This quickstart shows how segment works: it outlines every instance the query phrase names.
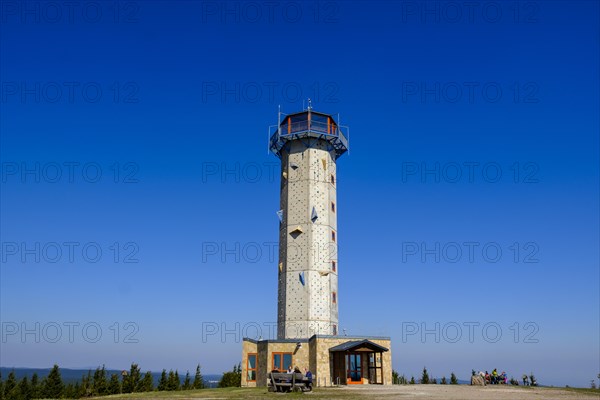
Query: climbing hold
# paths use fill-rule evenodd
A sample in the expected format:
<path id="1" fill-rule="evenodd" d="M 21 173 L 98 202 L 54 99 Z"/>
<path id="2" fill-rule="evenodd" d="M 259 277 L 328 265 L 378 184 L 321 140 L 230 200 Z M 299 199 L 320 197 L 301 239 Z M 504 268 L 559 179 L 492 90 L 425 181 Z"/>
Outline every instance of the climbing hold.
<path id="1" fill-rule="evenodd" d="M 293 162 L 290 162 L 290 167 L 295 170 L 298 168 L 300 167 L 295 163 Z"/>
<path id="2" fill-rule="evenodd" d="M 298 226 L 290 232 L 290 235 L 295 239 L 301 234 L 303 233 L 301 226 Z"/>
<path id="3" fill-rule="evenodd" d="M 316 211 L 316 209 L 313 205 L 311 216 L 311 220 L 313 223 L 318 219 L 318 215 Z"/>
<path id="4" fill-rule="evenodd" d="M 305 286 L 305 283 L 304 272 L 300 272 L 302 273 L 299 273 L 299 279 L 302 285 Z"/>

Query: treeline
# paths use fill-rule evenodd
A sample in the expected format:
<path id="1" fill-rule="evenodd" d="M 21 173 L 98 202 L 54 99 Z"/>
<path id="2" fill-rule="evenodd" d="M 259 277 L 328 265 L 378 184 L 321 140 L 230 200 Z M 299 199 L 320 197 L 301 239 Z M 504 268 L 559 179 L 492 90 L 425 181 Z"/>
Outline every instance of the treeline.
<path id="1" fill-rule="evenodd" d="M 416 384 L 415 378 L 413 377 L 408 381 L 404 375 L 399 375 L 397 371 L 393 370 L 392 375 L 393 384 Z M 426 368 L 424 368 L 419 384 L 438 384 L 437 378 L 430 378 L 428 372 Z M 458 384 L 457 376 L 451 371 L 449 382 L 445 376 L 440 379 L 439 384 L 448 384 L 454 385 Z"/>
<path id="2" fill-rule="evenodd" d="M 143 376 L 138 364 L 132 363 L 129 371 L 122 371 L 121 374 L 113 373 L 108 377 L 105 367 L 97 368 L 94 372 L 90 370 L 87 375 L 83 375 L 79 382 L 65 384 L 62 379 L 59 367 L 55 365 L 47 376 L 40 380 L 37 374 L 17 380 L 14 371 L 10 372 L 5 380 L 0 375 L 0 400 L 23 400 L 43 398 L 71 398 L 75 399 L 96 396 L 103 396 L 124 393 L 162 391 L 170 391 L 200 389 L 205 387 L 200 365 L 197 366 L 193 381 L 188 370 L 182 383 L 177 370 L 167 372 L 163 369 L 157 388 L 155 388 L 152 374 L 148 370 Z"/>

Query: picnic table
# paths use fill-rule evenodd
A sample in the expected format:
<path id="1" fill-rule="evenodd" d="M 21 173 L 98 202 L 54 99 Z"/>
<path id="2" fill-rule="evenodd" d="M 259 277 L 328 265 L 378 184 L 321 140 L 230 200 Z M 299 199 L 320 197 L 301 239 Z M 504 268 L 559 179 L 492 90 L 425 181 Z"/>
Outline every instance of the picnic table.
<path id="1" fill-rule="evenodd" d="M 298 372 L 292 373 L 271 372 L 270 375 L 269 390 L 277 392 L 288 392 L 292 391 L 296 392 L 312 391 L 312 381 L 306 378 L 303 374 Z"/>

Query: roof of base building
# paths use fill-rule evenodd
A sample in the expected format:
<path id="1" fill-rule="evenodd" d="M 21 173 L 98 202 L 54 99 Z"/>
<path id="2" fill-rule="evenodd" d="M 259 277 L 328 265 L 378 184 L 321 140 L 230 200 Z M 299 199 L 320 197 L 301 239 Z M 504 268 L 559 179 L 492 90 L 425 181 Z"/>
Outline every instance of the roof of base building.
<path id="1" fill-rule="evenodd" d="M 362 335 L 349 335 L 351 336 L 343 335 L 314 335 L 310 338 L 320 338 L 343 339 L 348 339 L 361 340 L 365 339 L 370 340 L 391 340 L 391 338 L 386 336 L 382 336 Z"/>
<path id="2" fill-rule="evenodd" d="M 308 343 L 310 339 L 306 338 L 298 339 L 263 339 L 259 340 L 250 338 L 243 338 L 242 341 L 246 341 L 254 343 Z"/>
<path id="3" fill-rule="evenodd" d="M 366 339 L 362 340 L 354 341 L 349 341 L 333 347 L 329 349 L 330 352 L 351 351 L 366 351 L 387 352 L 389 349 L 386 348 Z"/>
<path id="4" fill-rule="evenodd" d="M 386 340 L 390 341 L 392 339 L 390 337 L 378 336 L 351 336 L 329 335 L 317 335 L 315 334 L 309 338 L 287 339 L 264 339 L 260 340 L 249 338 L 244 338 L 241 340 L 256 343 L 306 343 L 315 339 L 342 339 L 351 341 L 356 342 L 374 340 Z"/>

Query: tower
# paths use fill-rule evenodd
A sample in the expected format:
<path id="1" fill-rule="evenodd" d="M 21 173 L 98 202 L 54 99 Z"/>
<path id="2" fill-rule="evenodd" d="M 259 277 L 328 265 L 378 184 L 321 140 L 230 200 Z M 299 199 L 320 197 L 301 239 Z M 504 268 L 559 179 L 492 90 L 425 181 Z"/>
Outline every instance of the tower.
<path id="1" fill-rule="evenodd" d="M 269 128 L 269 148 L 281 161 L 280 209 L 277 213 L 279 217 L 278 318 L 277 338 L 244 337 L 242 347 L 242 367 L 241 386 L 269 386 L 273 390 L 283 388 L 275 384 L 273 372 L 284 371 L 295 366 L 312 371 L 315 386 L 328 386 L 332 384 L 392 384 L 391 340 L 388 336 L 338 335 L 338 288 L 337 161 L 348 149 L 349 132 L 347 127 L 342 127 L 331 115 L 313 111 L 309 101 L 308 109 L 284 116 L 280 111 L 278 124 Z M 291 374 L 281 378 L 293 382 Z"/>
<path id="2" fill-rule="evenodd" d="M 281 161 L 279 245 L 278 288 L 278 339 L 289 339 L 308 338 L 314 335 L 338 335 L 338 277 L 337 182 L 336 167 L 337 159 L 348 150 L 347 128 L 342 129 L 331 115 L 313 111 L 309 101 L 308 110 L 287 115 L 279 114 L 279 122 L 270 137 L 269 148 Z"/>

